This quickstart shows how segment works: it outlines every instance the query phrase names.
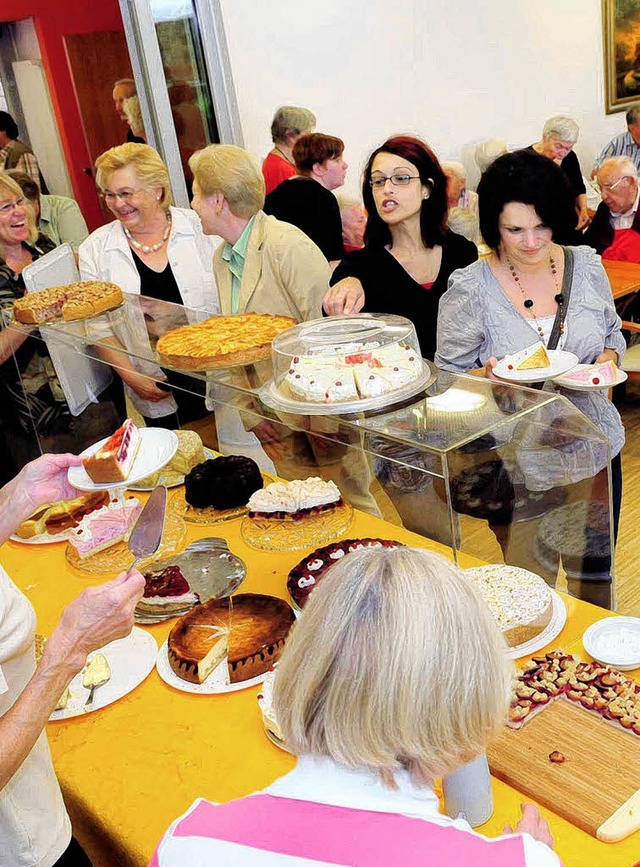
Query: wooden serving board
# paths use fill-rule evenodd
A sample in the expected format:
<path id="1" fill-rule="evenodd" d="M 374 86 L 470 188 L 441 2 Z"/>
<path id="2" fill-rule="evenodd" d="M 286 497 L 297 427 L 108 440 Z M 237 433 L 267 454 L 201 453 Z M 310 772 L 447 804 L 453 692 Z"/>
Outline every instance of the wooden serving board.
<path id="1" fill-rule="evenodd" d="M 518 730 L 507 729 L 491 744 L 487 752 L 490 769 L 495 776 L 597 838 L 607 842 L 622 840 L 640 827 L 640 736 L 619 729 L 561 697 Z M 567 758 L 563 764 L 553 764 L 548 755 L 556 749 Z"/>

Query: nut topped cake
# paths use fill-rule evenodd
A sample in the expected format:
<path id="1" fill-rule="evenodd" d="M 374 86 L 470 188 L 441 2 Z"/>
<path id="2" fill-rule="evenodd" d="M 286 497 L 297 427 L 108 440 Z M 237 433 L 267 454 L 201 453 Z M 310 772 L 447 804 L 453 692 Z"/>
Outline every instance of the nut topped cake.
<path id="1" fill-rule="evenodd" d="M 489 565 L 465 570 L 465 574 L 484 598 L 492 612 L 508 644 L 513 648 L 537 637 L 548 625 L 552 617 L 553 607 L 551 591 L 545 581 L 537 575 L 527 570 L 506 565 Z"/>

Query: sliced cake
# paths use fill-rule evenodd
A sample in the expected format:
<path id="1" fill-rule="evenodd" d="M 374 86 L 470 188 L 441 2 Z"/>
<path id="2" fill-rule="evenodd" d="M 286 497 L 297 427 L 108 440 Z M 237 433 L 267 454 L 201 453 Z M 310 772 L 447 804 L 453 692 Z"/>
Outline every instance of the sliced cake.
<path id="1" fill-rule="evenodd" d="M 191 609 L 199 600 L 198 594 L 194 593 L 178 565 L 170 565 L 162 570 L 144 573 L 145 583 L 144 593 L 136 607 L 136 614 L 144 616 L 173 615 L 182 614 Z"/>
<path id="2" fill-rule="evenodd" d="M 141 439 L 140 432 L 131 419 L 127 419 L 119 429 L 93 454 L 83 459 L 83 465 L 90 479 L 97 484 L 115 483 L 125 481 L 128 477 L 139 448 Z"/>
<path id="3" fill-rule="evenodd" d="M 128 538 L 142 509 L 140 501 L 136 498 L 114 498 L 110 503 L 84 516 L 71 535 L 69 542 L 82 560 Z"/>
<path id="4" fill-rule="evenodd" d="M 609 360 L 607 362 L 579 367 L 563 375 L 562 380 L 573 382 L 580 384 L 598 386 L 612 386 L 616 384 L 617 380 L 617 369 L 613 361 Z"/>
<path id="5" fill-rule="evenodd" d="M 508 370 L 515 370 L 519 371 L 532 369 L 543 368 L 550 366 L 550 360 L 543 342 L 538 341 L 520 352 L 510 355 L 505 356 L 504 360 Z"/>
<path id="6" fill-rule="evenodd" d="M 230 683 L 238 683 L 264 674 L 280 656 L 289 630 L 295 619 L 294 612 L 284 600 L 272 596 L 256 594 L 239 594 L 235 596 L 209 600 L 197 606 L 179 620 L 172 629 L 168 641 L 168 657 L 171 668 L 178 677 L 193 683 L 203 683 L 212 672 L 226 657 Z"/>

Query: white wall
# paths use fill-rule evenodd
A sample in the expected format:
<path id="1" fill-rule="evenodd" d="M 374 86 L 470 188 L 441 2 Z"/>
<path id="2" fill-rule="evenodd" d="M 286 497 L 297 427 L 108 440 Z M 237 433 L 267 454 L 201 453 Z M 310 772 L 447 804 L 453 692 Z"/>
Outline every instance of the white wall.
<path id="1" fill-rule="evenodd" d="M 582 129 L 576 150 L 586 175 L 601 147 L 614 135 L 625 129 L 624 114 L 605 115 L 600 0 L 489 0 L 482 5 L 474 0 L 397 0 L 392 4 L 379 0 L 267 0 L 220 0 L 246 147 L 260 159 L 270 150 L 269 127 L 274 110 L 281 104 L 295 104 L 311 108 L 318 117 L 317 129 L 344 138 L 350 170 L 345 189 L 356 192 L 361 170 L 370 150 L 394 132 L 417 132 L 431 144 L 441 158 L 461 158 L 470 172 L 470 183 L 478 178 L 472 155 L 473 143 L 491 136 L 503 137 L 513 148 L 538 141 L 545 118 L 560 112 L 572 115 Z"/>

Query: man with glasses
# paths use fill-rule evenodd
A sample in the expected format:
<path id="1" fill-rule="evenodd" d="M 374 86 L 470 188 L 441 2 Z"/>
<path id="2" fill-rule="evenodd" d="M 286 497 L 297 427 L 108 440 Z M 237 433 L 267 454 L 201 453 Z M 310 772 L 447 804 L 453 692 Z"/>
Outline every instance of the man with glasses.
<path id="1" fill-rule="evenodd" d="M 640 193 L 638 182 L 638 171 L 632 159 L 626 156 L 616 156 L 604 161 L 597 172 L 597 180 L 600 188 L 602 199 L 591 224 L 585 233 L 584 240 L 606 259 L 629 261 L 640 263 L 640 216 L 638 212 Z"/>

